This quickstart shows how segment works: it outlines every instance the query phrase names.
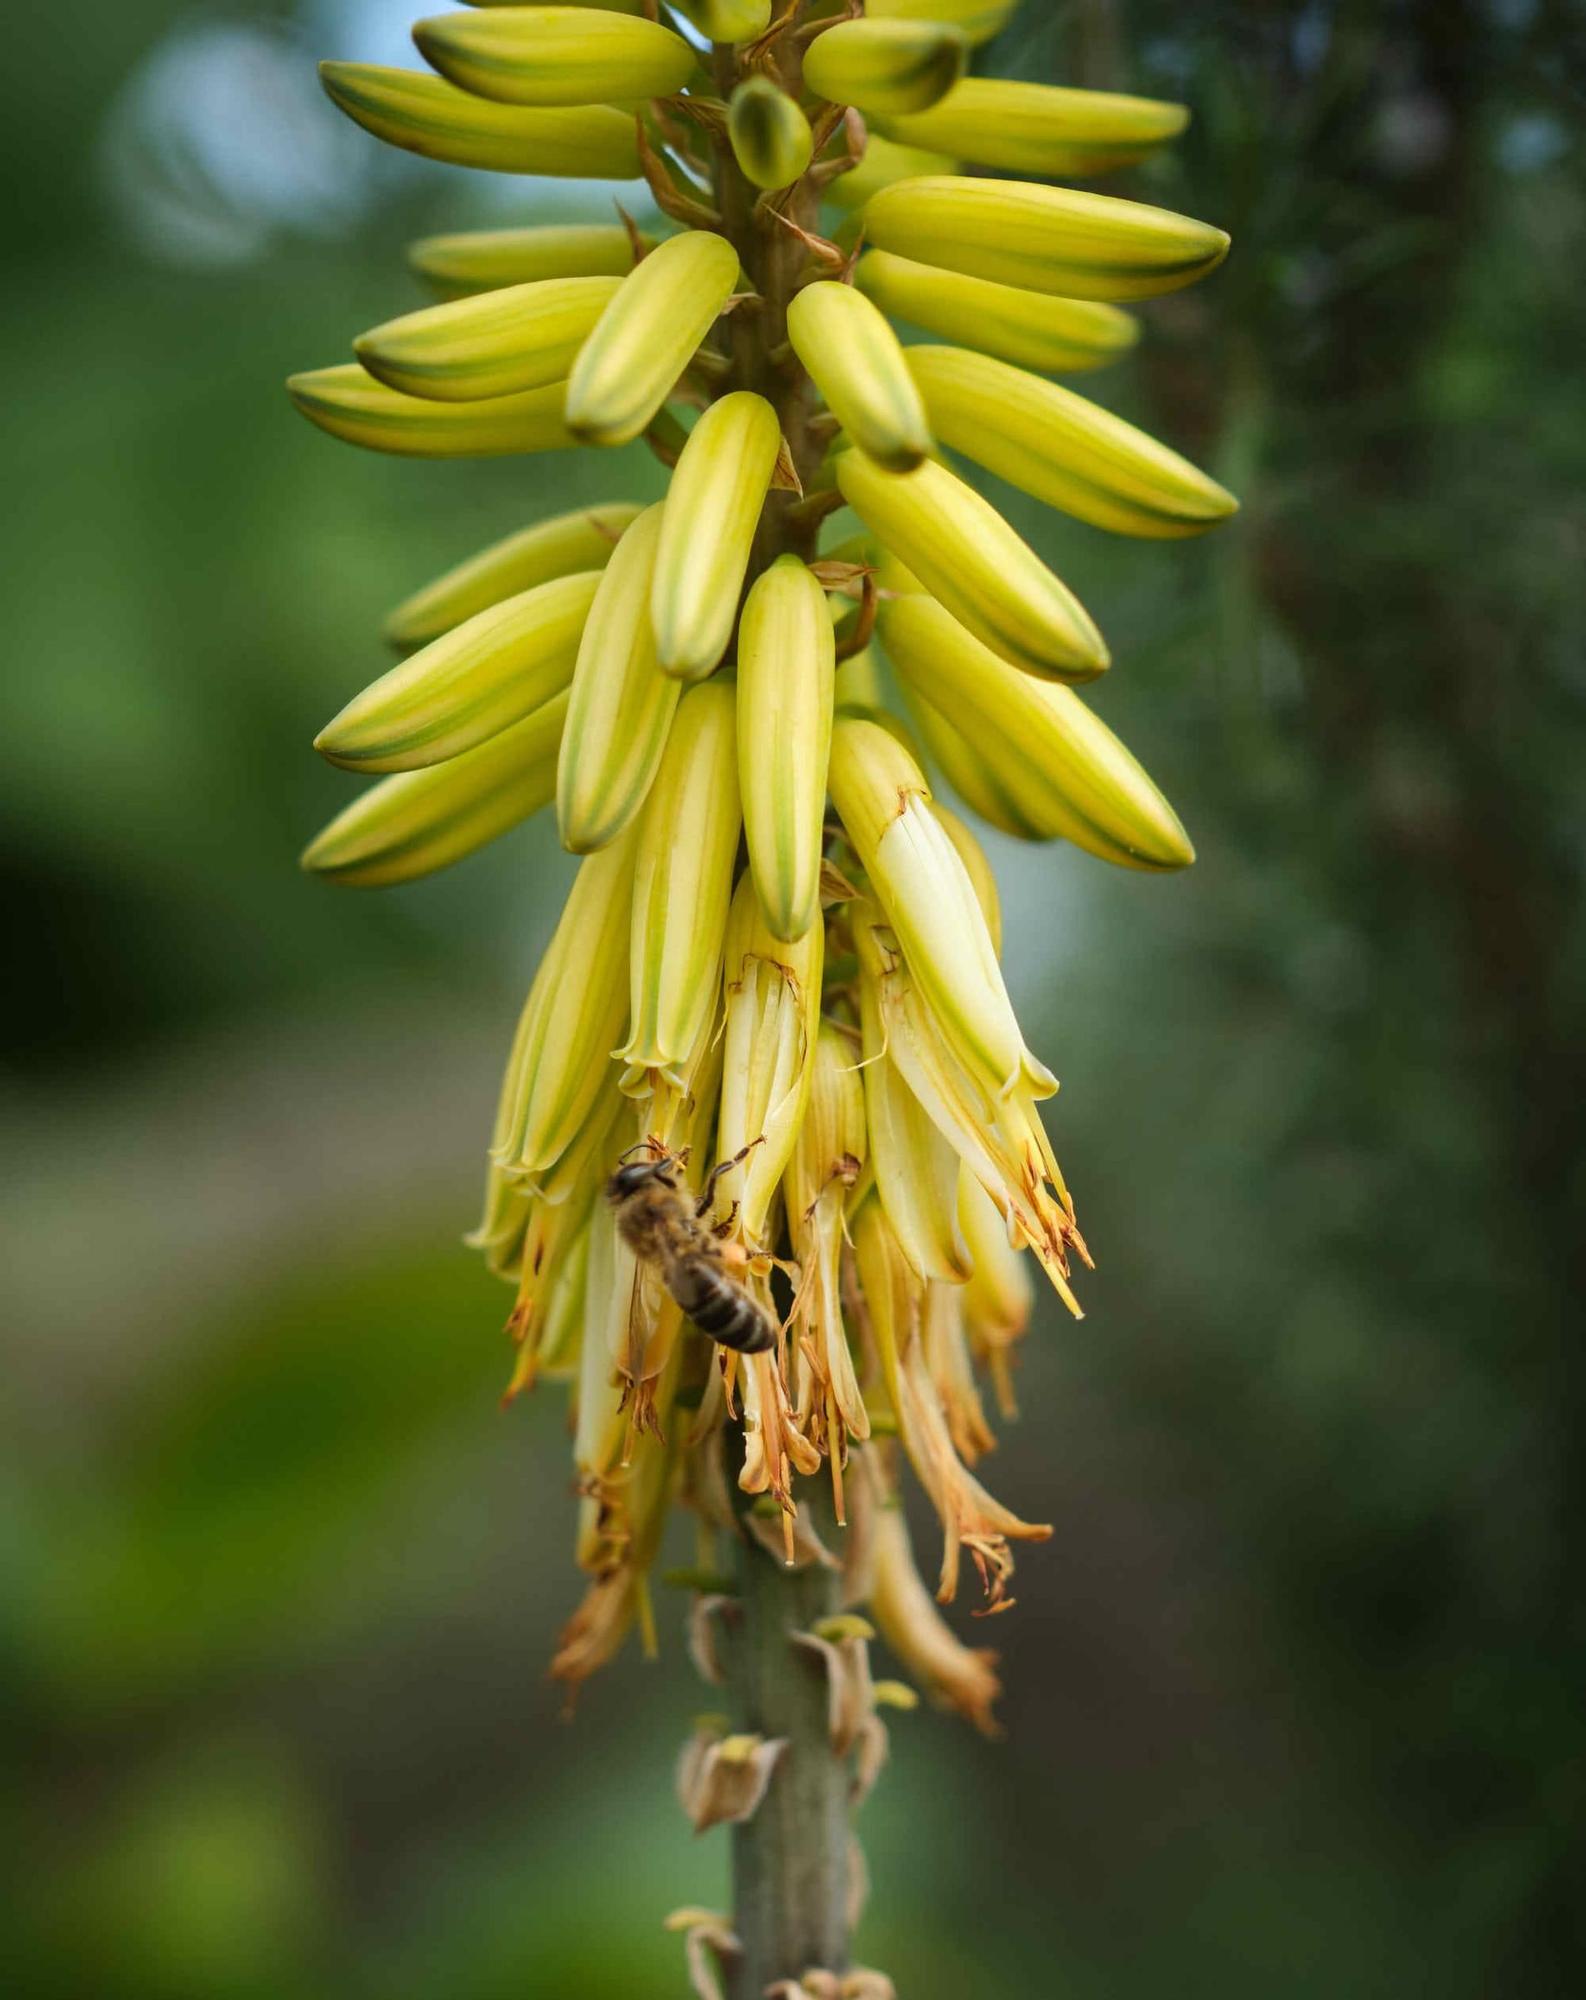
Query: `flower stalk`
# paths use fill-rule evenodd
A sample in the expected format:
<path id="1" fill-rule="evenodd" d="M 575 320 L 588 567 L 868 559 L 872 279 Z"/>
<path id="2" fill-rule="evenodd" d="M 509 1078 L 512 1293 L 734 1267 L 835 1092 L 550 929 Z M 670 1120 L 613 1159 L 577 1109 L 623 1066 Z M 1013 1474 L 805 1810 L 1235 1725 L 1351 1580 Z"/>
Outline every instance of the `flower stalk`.
<path id="1" fill-rule="evenodd" d="M 994 1732 L 995 1655 L 965 1645 L 938 1608 L 978 1582 L 986 1614 L 1012 1607 L 1013 1547 L 1051 1534 L 988 1492 L 974 1469 L 1015 1407 L 1014 1376 L 1037 1266 L 1076 1317 L 1075 1266 L 1090 1259 L 1040 1108 L 1057 1081 L 1025 1039 L 1002 969 L 1002 913 L 988 857 L 945 789 L 995 827 L 1155 874 L 1187 867 L 1194 853 L 1167 800 L 1071 685 L 1098 680 L 1112 656 L 1089 610 L 961 470 L 977 463 L 1100 531 L 1156 540 L 1208 531 L 1235 502 L 1180 456 L 1046 377 L 1096 369 L 1129 349 L 1137 326 L 1118 305 L 1194 282 L 1225 255 L 1222 231 L 1133 202 L 1009 177 L 1127 165 L 1182 129 L 1182 106 L 963 76 L 1014 0 L 610 0 L 605 5 L 474 7 L 417 25 L 428 72 L 327 64 L 332 101 L 379 139 L 433 158 L 502 172 L 647 180 L 662 222 L 647 234 L 626 215 L 425 239 L 410 260 L 438 303 L 393 317 L 352 343 L 357 360 L 292 378 L 298 408 L 323 431 L 373 450 L 430 458 L 646 447 L 668 472 L 664 500 L 627 495 L 514 532 L 404 601 L 386 627 L 402 661 L 345 704 L 317 741 L 331 763 L 379 779 L 308 848 L 305 866 L 344 884 L 403 882 L 451 863 L 547 804 L 579 870 L 512 1043 L 475 1244 L 514 1292 L 509 1400 L 545 1381 L 568 1385 L 583 1595 L 551 1664 L 572 1692 L 635 1636 L 652 1653 L 662 1637 L 650 1577 L 674 1505 L 695 1516 L 690 1653 L 732 1712 L 696 1730 L 679 1766 L 679 1795 L 695 1828 L 732 1827 L 734 1911 L 676 1913 L 696 1992 L 739 2000 L 888 2000 L 890 1982 L 850 1964 L 860 1878 L 852 1821 L 887 1757 L 889 1712 L 925 1697 Z M 942 1553 L 926 1583 L 902 1523 L 900 1477 L 910 1472 L 938 1515 Z M 871 1677 L 876 1627 L 915 1687 Z M 939 343 L 905 347 L 893 316 Z M 890 710 L 884 651 L 908 717 Z"/>

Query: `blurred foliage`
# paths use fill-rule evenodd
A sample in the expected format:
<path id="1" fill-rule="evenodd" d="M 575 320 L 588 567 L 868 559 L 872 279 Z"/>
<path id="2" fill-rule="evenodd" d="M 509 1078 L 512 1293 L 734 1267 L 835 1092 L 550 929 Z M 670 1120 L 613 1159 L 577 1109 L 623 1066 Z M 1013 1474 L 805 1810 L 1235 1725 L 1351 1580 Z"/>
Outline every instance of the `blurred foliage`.
<path id="1" fill-rule="evenodd" d="M 1557 1995 L 1579 1983 L 1582 1389 L 1580 757 L 1586 557 L 1581 15 L 1562 0 L 1087 2 L 1027 9 L 990 60 L 1007 71 L 1182 94 L 1197 110 L 1188 143 L 1133 188 L 1231 227 L 1237 253 L 1213 285 L 1155 306 L 1141 363 L 1097 389 L 1198 455 L 1247 498 L 1240 523 L 1209 543 L 1143 551 L 1077 527 L 1048 538 L 1122 662 L 1100 702 L 1177 802 L 1202 851 L 1192 877 L 1164 884 L 1001 845 L 1020 1007 L 1066 1079 L 1058 1133 L 1101 1264 L 1084 1329 L 1044 1328 L 998 1490 L 1058 1524 L 1002 1626 L 1012 1747 L 984 1746 L 932 1715 L 897 1720 L 892 1769 L 863 1827 L 878 1886 L 862 1945 L 913 2000 L 960 1995 Z M 662 1664 L 625 1661 L 561 1727 L 542 1663 L 575 1593 L 562 1436 L 550 1403 L 497 1416 L 499 1300 L 462 1250 L 495 1061 L 566 873 L 542 827 L 431 885 L 367 899 L 304 884 L 293 855 L 346 793 L 306 748 L 314 729 L 378 664 L 377 617 L 416 581 L 542 508 L 655 487 L 642 459 L 423 467 L 359 457 L 298 426 L 271 384 L 401 305 L 400 241 L 480 211 L 465 178 L 420 168 L 280 202 L 270 165 L 340 159 L 328 112 L 270 97 L 320 51 L 389 56 L 408 12 L 397 0 L 242 10 L 73 0 L 10 24 L 19 77 L 5 125 L 8 428 L 5 908 L 13 1446 L 0 1487 L 8 1991 L 121 2000 L 681 1993 L 664 1910 L 723 1896 L 723 1853 L 681 1839 L 669 1765 L 699 1689 L 668 1615 Z"/>

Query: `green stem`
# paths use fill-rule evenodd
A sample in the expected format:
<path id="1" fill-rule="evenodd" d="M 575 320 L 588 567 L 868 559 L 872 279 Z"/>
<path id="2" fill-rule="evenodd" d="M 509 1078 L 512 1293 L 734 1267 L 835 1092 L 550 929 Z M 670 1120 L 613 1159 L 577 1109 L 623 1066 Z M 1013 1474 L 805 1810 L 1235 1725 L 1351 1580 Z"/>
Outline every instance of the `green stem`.
<path id="1" fill-rule="evenodd" d="M 819 1968 L 839 1972 L 847 1969 L 850 1848 L 849 1773 L 845 1762 L 833 1754 L 828 1737 L 826 1672 L 818 1655 L 791 1639 L 840 1609 L 840 1577 L 820 1564 L 793 1571 L 746 1534 L 738 1552 L 739 1617 L 732 1630 L 727 1664 L 734 1728 L 786 1743 L 761 1806 L 750 1820 L 733 1828 L 733 1926 L 743 1951 L 731 1966 L 731 2000 L 760 2000 L 768 1985 Z M 834 1534 L 829 1505 L 818 1507 L 813 1487 L 799 1499 L 823 1539 Z"/>

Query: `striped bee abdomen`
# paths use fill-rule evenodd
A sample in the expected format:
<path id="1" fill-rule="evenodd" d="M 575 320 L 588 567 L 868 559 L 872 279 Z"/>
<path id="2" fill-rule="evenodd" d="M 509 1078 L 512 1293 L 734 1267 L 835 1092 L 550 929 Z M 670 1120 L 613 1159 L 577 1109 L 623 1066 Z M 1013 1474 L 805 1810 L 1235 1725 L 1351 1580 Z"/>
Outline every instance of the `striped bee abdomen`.
<path id="1" fill-rule="evenodd" d="M 720 1344 L 744 1354 L 764 1353 L 775 1345 L 776 1329 L 774 1323 L 749 1292 L 703 1262 L 679 1273 L 673 1295 L 696 1326 Z"/>

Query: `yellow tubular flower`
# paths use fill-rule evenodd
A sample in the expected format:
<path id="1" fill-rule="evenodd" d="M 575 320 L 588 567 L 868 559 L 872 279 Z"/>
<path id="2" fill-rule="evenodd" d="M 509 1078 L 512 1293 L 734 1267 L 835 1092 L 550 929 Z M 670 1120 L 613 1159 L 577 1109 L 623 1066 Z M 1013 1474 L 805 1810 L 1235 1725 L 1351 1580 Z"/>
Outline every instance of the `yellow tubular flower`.
<path id="1" fill-rule="evenodd" d="M 437 458 L 518 454 L 566 448 L 576 442 L 563 421 L 564 387 L 558 382 L 538 389 L 466 403 L 445 403 L 404 394 L 379 383 L 362 367 L 355 363 L 293 375 L 286 386 L 300 412 L 321 429 L 347 442 L 393 454 Z"/>
<path id="2" fill-rule="evenodd" d="M 899 19 L 945 23 L 958 28 L 972 48 L 989 41 L 1007 24 L 1019 0 L 867 0 L 867 15 L 874 19 Z"/>
<path id="3" fill-rule="evenodd" d="M 813 1354 L 800 1347 L 804 1371 L 798 1402 L 802 1425 L 830 1459 L 838 1519 L 845 1520 L 843 1465 L 848 1438 L 868 1439 L 871 1427 L 859 1385 L 842 1310 L 840 1275 L 845 1233 L 845 1204 L 864 1166 L 868 1146 L 864 1090 L 857 1066 L 861 1051 L 844 1031 L 824 1019 L 820 1024 L 807 1110 L 788 1161 L 784 1182 L 790 1239 L 802 1273 L 794 1316 L 808 1331 Z"/>
<path id="4" fill-rule="evenodd" d="M 875 249 L 859 260 L 854 282 L 881 310 L 943 337 L 1040 373 L 1080 372 L 1106 365 L 1128 351 L 1138 339 L 1138 324 L 1119 308 L 1092 301 L 1062 299 L 943 270 Z"/>
<path id="5" fill-rule="evenodd" d="M 904 1255 L 920 1280 L 939 1278 L 962 1284 L 973 1267 L 957 1221 L 958 1158 L 911 1092 L 886 1051 L 886 1037 L 876 990 L 868 981 L 861 988 L 863 1083 L 866 1125 L 877 1193 Z"/>
<path id="6" fill-rule="evenodd" d="M 967 78 L 932 107 L 920 113 L 886 118 L 885 129 L 892 139 L 1014 173 L 1085 178 L 1137 162 L 1183 131 L 1189 115 L 1183 106 L 1139 97 L 1013 81 Z"/>
<path id="7" fill-rule="evenodd" d="M 965 1463 L 972 1466 L 996 1445 L 976 1382 L 964 1311 L 965 1284 L 937 1280 L 927 1284 L 922 1311 L 920 1332 L 926 1372 L 937 1393 L 953 1448 Z"/>
<path id="8" fill-rule="evenodd" d="M 730 640 L 754 536 L 776 464 L 782 437 L 774 410 L 761 396 L 737 391 L 713 403 L 696 422 L 674 472 L 667 499 L 651 596 L 651 612 L 661 669 L 686 681 L 697 681 L 718 666 Z"/>
<path id="9" fill-rule="evenodd" d="M 345 706 L 314 741 L 326 758 L 347 768 L 376 772 L 411 770 L 439 763 L 489 739 L 558 695 L 571 681 L 581 635 L 600 581 L 599 573 L 582 573 L 548 582 L 480 613 L 394 667 Z"/>
<path id="10" fill-rule="evenodd" d="M 755 74 L 734 90 L 728 109 L 728 135 L 736 159 L 746 178 L 755 186 L 768 191 L 782 189 L 798 179 L 808 167 L 813 153 L 813 137 L 807 118 L 793 98 L 769 78 Z"/>
<path id="11" fill-rule="evenodd" d="M 802 562 L 784 555 L 755 582 L 744 605 L 739 634 L 737 698 L 738 770 L 751 874 L 767 924 L 777 937 L 790 941 L 802 938 L 818 920 L 824 813 L 833 714 L 835 644 L 824 591 Z"/>
<path id="12" fill-rule="evenodd" d="M 639 237 L 620 224 L 567 224 L 439 234 L 420 239 L 409 246 L 407 258 L 414 272 L 435 291 L 452 298 L 544 280 L 597 276 L 623 277 L 633 268 L 638 250 L 653 248 L 652 239 Z"/>
<path id="13" fill-rule="evenodd" d="M 1009 1244 L 1007 1227 L 990 1198 L 966 1170 L 960 1174 L 958 1218 L 975 1267 L 963 1291 L 964 1323 L 974 1350 L 989 1370 L 1003 1418 L 1017 1415 L 1010 1363 L 1012 1350 L 1025 1333 L 1034 1308 L 1034 1289 L 1024 1255 Z"/>
<path id="14" fill-rule="evenodd" d="M 406 394 L 447 401 L 473 401 L 564 382 L 580 348 L 622 281 L 618 277 L 593 276 L 538 281 L 428 308 L 387 323 L 359 337 L 353 344 L 360 363 L 377 379 Z"/>
<path id="15" fill-rule="evenodd" d="M 1192 864 L 1195 851 L 1171 806 L 1128 750 L 1071 690 L 1036 681 L 1008 667 L 928 597 L 894 599 L 881 607 L 880 627 L 889 655 L 906 685 L 984 757 L 1022 831 L 1036 839 L 1065 838 L 1106 860 L 1140 869 L 1173 870 Z"/>
<path id="16" fill-rule="evenodd" d="M 1160 209 L 1120 199 L 1027 182 L 932 176 L 884 187 L 868 204 L 863 215 L 868 239 L 878 247 L 929 264 L 1029 290 L 1085 299 L 1122 300 L 1148 297 L 1182 288 L 1213 270 L 1228 252 L 1226 232 Z"/>
<path id="17" fill-rule="evenodd" d="M 949 1047 L 935 1016 L 920 997 L 896 939 L 875 905 L 855 905 L 852 919 L 863 981 L 871 982 L 878 998 L 889 1052 L 915 1096 L 1019 1236 L 1034 1250 L 1051 1282 L 1075 1317 L 1082 1316 L 1069 1282 L 1071 1250 L 1086 1255 L 1069 1198 L 1037 1113 L 1032 1088 L 1023 1085 L 1005 1098 L 986 1092 Z"/>
<path id="18" fill-rule="evenodd" d="M 680 702 L 661 767 L 638 827 L 638 858 L 634 886 L 631 945 L 631 1026 L 619 1058 L 633 1070 L 653 1070 L 675 1079 L 709 1017 L 718 992 L 734 860 L 740 829 L 733 688 L 718 682 L 694 688 Z"/>
<path id="19" fill-rule="evenodd" d="M 850 285 L 818 281 L 799 293 L 788 310 L 787 325 L 792 346 L 850 439 L 874 461 L 894 472 L 909 472 L 933 451 L 933 441 L 926 410 L 902 347 L 881 311 Z"/>
<path id="20" fill-rule="evenodd" d="M 607 1058 L 627 1016 L 630 910 L 637 842 L 631 833 L 582 862 L 557 929 L 536 976 L 524 1009 L 493 1150 L 498 1161 L 525 1176 L 553 1168 L 591 1113 L 608 1078 Z M 577 995 L 577 1006 L 566 1005 L 569 994 Z"/>
<path id="21" fill-rule="evenodd" d="M 568 703 L 564 694 L 483 744 L 432 768 L 386 777 L 345 808 L 303 852 L 302 867 L 336 883 L 362 887 L 385 886 L 417 879 L 459 861 L 547 804 L 555 792 L 557 755 Z"/>
<path id="22" fill-rule="evenodd" d="M 1238 510 L 1233 496 L 1179 455 L 1114 414 L 1060 386 L 995 359 L 957 347 L 926 346 L 909 349 L 908 362 L 942 442 L 1043 501 L 1092 524 L 1116 532 L 1160 539 L 1180 538 L 1205 532 Z"/>
<path id="23" fill-rule="evenodd" d="M 859 451 L 847 451 L 837 461 L 837 482 L 844 497 L 888 550 L 910 569 L 924 586 L 1000 656 L 1036 675 L 1078 681 L 1093 679 L 1110 664 L 1105 643 L 1085 609 L 986 500 L 942 466 L 930 461 L 903 475 L 888 473 Z"/>
<path id="24" fill-rule="evenodd" d="M 948 24 L 897 19 L 889 21 L 871 18 L 840 23 L 822 32 L 807 50 L 804 63 L 804 82 L 817 96 L 852 105 L 868 113 L 905 113 L 923 110 L 944 96 L 962 76 L 967 58 L 967 44 L 961 32 Z"/>
<path id="25" fill-rule="evenodd" d="M 360 63 L 326 62 L 320 65 L 321 82 L 335 105 L 374 136 L 403 149 L 447 163 L 502 172 L 616 180 L 632 179 L 641 170 L 633 118 L 604 104 L 569 110 L 527 109 L 492 103 L 426 73 Z"/>
<path id="26" fill-rule="evenodd" d="M 814 925 L 793 945 L 778 939 L 765 924 L 750 876 L 740 880 L 729 915 L 724 961 L 726 1015 L 720 1109 L 716 1146 L 718 1161 L 727 1162 L 748 1147 L 747 1157 L 724 1173 L 716 1185 L 716 1212 L 725 1218 L 736 1207 L 735 1230 L 755 1250 L 769 1249 L 767 1223 L 770 1207 L 802 1125 L 813 1073 L 820 1005 L 824 932 Z"/>
<path id="27" fill-rule="evenodd" d="M 638 437 L 657 414 L 733 291 L 739 276 L 738 254 L 724 237 L 692 230 L 663 242 L 630 273 L 587 339 L 569 377 L 565 402 L 565 423 L 574 436 L 591 444 L 616 445 Z"/>
<path id="28" fill-rule="evenodd" d="M 556 781 L 558 827 L 563 846 L 578 854 L 601 848 L 626 828 L 643 804 L 660 763 L 681 690 L 678 683 L 660 672 L 649 617 L 649 593 L 660 536 L 662 509 L 658 504 L 639 517 L 624 537 L 599 582 L 580 645 Z"/>
<path id="29" fill-rule="evenodd" d="M 933 810 L 940 825 L 952 843 L 969 878 L 984 917 L 994 950 L 1000 960 L 1003 946 L 1003 924 L 1000 896 L 990 862 L 979 842 L 966 824 L 939 801 L 933 800 Z"/>
<path id="30" fill-rule="evenodd" d="M 963 1715 L 988 1737 L 1001 1735 L 991 1710 L 1003 1690 L 995 1670 L 998 1655 L 993 1651 L 966 1647 L 942 1616 L 916 1569 L 901 1500 L 892 1495 L 877 1509 L 875 1577 L 869 1605 L 878 1630 L 907 1673 L 933 1702 Z"/>
<path id="31" fill-rule="evenodd" d="M 937 1595 L 945 1603 L 956 1595 L 961 1556 L 967 1549 L 976 1565 L 991 1609 L 1006 1605 L 1005 1587 L 1014 1567 L 1008 1541 L 1049 1539 L 1051 1526 L 1026 1522 L 998 1501 L 966 1470 L 956 1453 L 940 1395 L 930 1376 L 919 1330 L 919 1296 L 900 1272 L 902 1253 L 877 1200 L 866 1201 L 853 1226 L 855 1258 L 869 1312 L 870 1325 L 905 1451 L 943 1526 L 944 1554 Z"/>
<path id="32" fill-rule="evenodd" d="M 558 577 L 604 569 L 624 532 L 643 510 L 637 503 L 611 503 L 577 509 L 522 530 L 484 549 L 409 597 L 386 618 L 384 636 L 397 649 L 407 651 L 436 639 L 479 612 Z"/>
<path id="33" fill-rule="evenodd" d="M 579 106 L 668 95 L 680 89 L 695 71 L 698 58 L 684 39 L 656 22 L 601 9 L 566 6 L 502 6 L 475 14 L 449 14 L 419 21 L 412 30 L 415 43 L 428 62 L 453 82 L 483 98 L 524 106 Z"/>
<path id="34" fill-rule="evenodd" d="M 837 209 L 846 211 L 859 210 L 882 188 L 898 181 L 926 176 L 956 173 L 958 163 L 947 155 L 900 145 L 871 132 L 862 157 L 854 167 L 833 181 L 825 191 L 825 198 Z"/>
<path id="35" fill-rule="evenodd" d="M 1012 1010 L 983 911 L 963 862 L 930 807 L 928 787 L 915 761 L 887 730 L 868 720 L 844 716 L 834 726 L 830 772 L 832 800 L 919 983 L 952 1046 L 987 1090 L 1005 1098 L 1023 1085 L 1045 1096 L 1057 1088 L 1050 1074 L 1027 1050 Z"/>

